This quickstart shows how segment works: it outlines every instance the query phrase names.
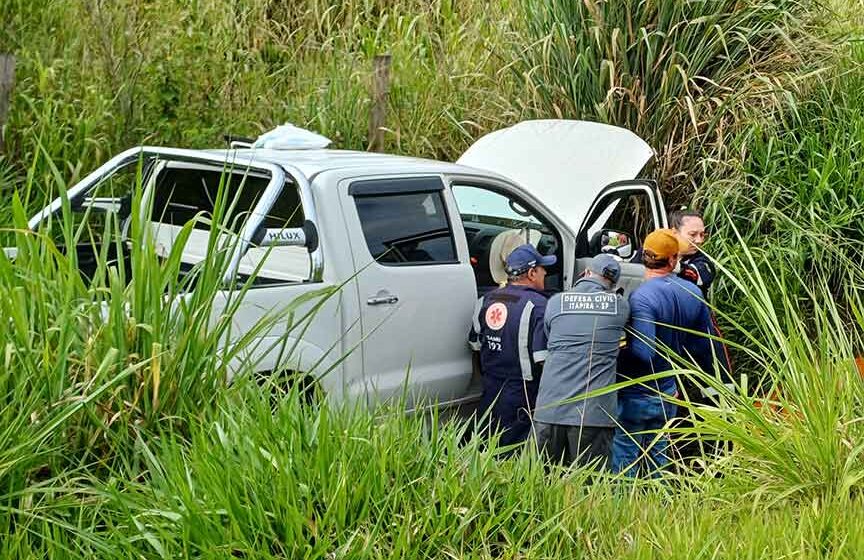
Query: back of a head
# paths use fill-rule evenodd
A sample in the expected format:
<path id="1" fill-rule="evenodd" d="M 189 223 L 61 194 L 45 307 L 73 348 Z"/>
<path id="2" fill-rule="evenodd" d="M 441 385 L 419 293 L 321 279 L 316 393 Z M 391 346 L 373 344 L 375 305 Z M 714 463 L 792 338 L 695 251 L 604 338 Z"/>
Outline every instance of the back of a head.
<path id="1" fill-rule="evenodd" d="M 621 267 L 619 262 L 613 256 L 606 254 L 602 254 L 594 257 L 589 261 L 587 268 L 592 274 L 604 280 L 609 288 L 614 288 L 621 276 Z"/>
<path id="2" fill-rule="evenodd" d="M 673 267 L 673 261 L 688 245 L 680 239 L 672 229 L 659 229 L 650 233 L 645 239 L 643 246 L 643 264 L 647 269 L 658 270 Z"/>

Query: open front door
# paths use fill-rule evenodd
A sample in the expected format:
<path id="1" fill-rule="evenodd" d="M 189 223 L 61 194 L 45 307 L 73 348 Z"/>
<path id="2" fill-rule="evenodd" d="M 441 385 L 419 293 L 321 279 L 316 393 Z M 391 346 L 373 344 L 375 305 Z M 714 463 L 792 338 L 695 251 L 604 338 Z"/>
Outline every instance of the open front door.
<path id="1" fill-rule="evenodd" d="M 643 265 L 629 262 L 641 247 L 646 236 L 655 229 L 667 227 L 668 223 L 659 190 L 652 180 L 633 180 L 613 183 L 604 188 L 591 206 L 577 235 L 576 246 L 576 277 L 583 272 L 591 258 L 603 252 L 621 258 L 622 275 L 619 285 L 628 294 L 643 281 Z"/>

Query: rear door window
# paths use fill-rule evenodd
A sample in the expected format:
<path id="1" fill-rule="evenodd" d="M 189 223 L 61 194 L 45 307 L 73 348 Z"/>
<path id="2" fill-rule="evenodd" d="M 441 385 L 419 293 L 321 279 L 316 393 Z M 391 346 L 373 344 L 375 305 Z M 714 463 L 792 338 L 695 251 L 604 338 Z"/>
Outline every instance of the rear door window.
<path id="1" fill-rule="evenodd" d="M 190 265 L 200 262 L 207 257 L 210 230 L 214 221 L 222 232 L 239 233 L 253 210 L 258 204 L 269 181 L 267 176 L 185 164 L 174 163 L 165 167 L 156 179 L 151 215 L 158 251 L 165 256 L 169 253 L 180 230 L 187 222 L 196 218 L 193 232 L 183 249 L 183 262 Z M 238 272 L 241 277 L 256 274 L 255 283 L 276 283 L 306 281 L 310 273 L 310 258 L 305 247 L 250 247 L 242 258 Z M 282 228 L 301 227 L 305 219 L 298 191 L 295 185 L 289 183 L 284 186 L 278 199 L 268 211 L 263 224 L 264 228 Z M 224 213 L 220 216 L 214 216 L 221 188 L 224 195 Z"/>
<path id="2" fill-rule="evenodd" d="M 366 244 L 372 257 L 382 265 L 393 266 L 451 263 L 458 263 L 452 228 L 448 219 L 443 194 L 443 185 L 438 178 L 408 178 L 402 179 L 363 181 L 353 183 L 349 192 L 354 198 Z"/>

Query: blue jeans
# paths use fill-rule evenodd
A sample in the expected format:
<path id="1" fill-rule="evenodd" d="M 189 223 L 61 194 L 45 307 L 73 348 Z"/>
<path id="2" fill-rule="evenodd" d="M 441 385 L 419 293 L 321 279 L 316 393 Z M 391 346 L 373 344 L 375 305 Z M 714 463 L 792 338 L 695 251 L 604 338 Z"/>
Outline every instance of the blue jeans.
<path id="1" fill-rule="evenodd" d="M 613 442 L 613 452 L 612 469 L 614 473 L 624 472 L 628 476 L 658 476 L 660 469 L 670 462 L 666 453 L 669 446 L 669 436 L 658 432 L 669 420 L 675 417 L 677 410 L 677 405 L 665 401 L 661 396 L 656 394 L 624 393 L 618 392 L 618 421 L 620 425 L 616 430 Z"/>

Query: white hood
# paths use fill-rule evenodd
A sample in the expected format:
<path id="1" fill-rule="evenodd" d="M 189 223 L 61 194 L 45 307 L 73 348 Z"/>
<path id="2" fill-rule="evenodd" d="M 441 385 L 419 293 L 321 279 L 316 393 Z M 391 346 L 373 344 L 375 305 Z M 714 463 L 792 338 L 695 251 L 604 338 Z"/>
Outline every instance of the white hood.
<path id="1" fill-rule="evenodd" d="M 634 179 L 653 156 L 653 150 L 645 141 L 630 131 L 623 128 L 593 122 L 566 120 L 536 120 L 521 122 L 513 126 L 487 134 L 474 143 L 459 159 L 457 163 L 498 173 L 514 181 L 538 198 L 567 223 L 576 232 L 581 225 L 590 207 L 602 189 L 613 182 Z"/>

